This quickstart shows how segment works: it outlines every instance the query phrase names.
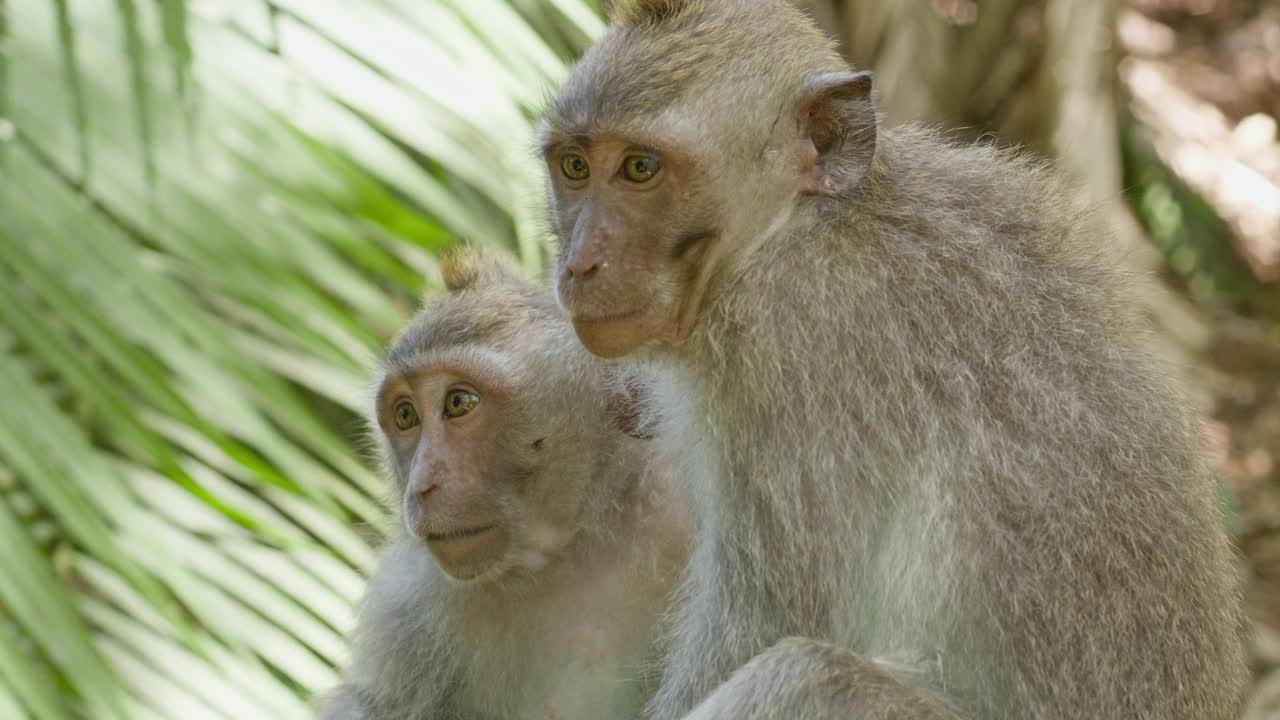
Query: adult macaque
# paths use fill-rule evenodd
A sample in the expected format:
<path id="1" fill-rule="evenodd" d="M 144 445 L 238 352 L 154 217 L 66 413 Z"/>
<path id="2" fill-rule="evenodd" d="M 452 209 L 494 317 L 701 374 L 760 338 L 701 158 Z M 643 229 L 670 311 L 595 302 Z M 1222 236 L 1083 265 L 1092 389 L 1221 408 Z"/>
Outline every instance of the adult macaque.
<path id="1" fill-rule="evenodd" d="M 579 346 L 552 295 L 524 284 L 492 258 L 463 254 L 445 269 L 449 293 L 423 310 L 393 345 L 376 401 L 376 431 L 400 499 L 403 534 L 388 548 L 367 593 L 356 635 L 353 664 L 321 716 L 335 720 L 590 720 L 637 715 L 657 684 L 655 657 L 660 615 L 687 559 L 690 531 L 680 504 L 670 494 L 673 475 L 653 459 L 635 415 L 631 387 Z"/>
<path id="2" fill-rule="evenodd" d="M 804 15 L 776 0 L 636 0 L 614 4 L 609 31 L 584 57 L 545 114 L 542 131 L 554 226 L 561 239 L 557 290 L 584 345 L 598 355 L 664 357 L 678 383 L 658 403 L 676 426 L 662 432 L 691 463 L 700 518 L 683 608 L 651 717 L 747 718 L 1034 718 L 1218 720 L 1234 717 L 1245 678 L 1238 587 L 1199 433 L 1165 372 L 1147 351 L 1121 272 L 1064 183 L 1047 168 L 989 146 L 956 147 L 919 128 L 879 128 L 867 72 L 852 72 Z"/>

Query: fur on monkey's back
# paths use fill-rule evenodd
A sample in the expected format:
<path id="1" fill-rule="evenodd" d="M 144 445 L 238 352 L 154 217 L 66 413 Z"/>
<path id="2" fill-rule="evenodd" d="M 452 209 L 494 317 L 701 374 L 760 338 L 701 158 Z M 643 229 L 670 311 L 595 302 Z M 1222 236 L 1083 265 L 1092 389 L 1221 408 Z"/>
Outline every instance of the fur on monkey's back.
<path id="1" fill-rule="evenodd" d="M 926 668 L 932 682 L 981 718 L 1233 718 L 1244 679 L 1238 585 L 1199 434 L 1166 369 L 1149 353 L 1124 272 L 1076 194 L 1049 169 L 990 146 L 952 146 L 925 129 L 906 127 L 881 132 L 876 166 L 853 203 L 807 198 L 797 209 L 796 231 L 771 239 L 740 266 L 687 349 L 695 367 L 720 367 L 696 412 L 744 424 L 735 437 L 755 437 L 721 451 L 721 482 L 739 482 L 739 469 L 762 468 L 788 481 L 715 496 L 742 505 L 713 510 L 740 568 L 782 566 L 825 582 L 762 579 L 797 621 L 779 632 L 835 636 L 867 654 Z M 869 538 L 864 546 L 839 549 L 794 547 L 791 539 L 822 537 L 800 528 L 836 528 L 831 537 Z M 882 509 L 922 507 L 911 499 L 926 495 L 939 510 L 926 518 Z M 972 677 L 962 657 L 988 658 L 980 666 L 1002 668 L 995 677 Z M 730 382 L 743 376 L 762 380 L 749 394 Z M 760 563 L 754 557 L 786 553 L 785 563 Z M 1019 666 L 1018 657 L 1045 659 Z M 956 619 L 956 607 L 975 610 Z"/>

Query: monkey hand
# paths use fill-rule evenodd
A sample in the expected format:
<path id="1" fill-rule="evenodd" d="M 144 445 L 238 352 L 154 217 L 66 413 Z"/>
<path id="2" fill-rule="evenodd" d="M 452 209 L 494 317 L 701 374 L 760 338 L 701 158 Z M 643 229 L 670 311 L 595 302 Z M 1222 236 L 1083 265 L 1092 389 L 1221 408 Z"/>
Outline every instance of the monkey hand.
<path id="1" fill-rule="evenodd" d="M 782 718 L 804 718 L 808 720 L 841 720 L 890 717 L 906 720 L 955 720 L 955 716 L 939 701 L 922 690 L 908 686 L 867 659 L 845 648 L 806 638 L 792 637 L 783 639 L 742 666 L 686 716 L 683 720 L 759 720 Z"/>

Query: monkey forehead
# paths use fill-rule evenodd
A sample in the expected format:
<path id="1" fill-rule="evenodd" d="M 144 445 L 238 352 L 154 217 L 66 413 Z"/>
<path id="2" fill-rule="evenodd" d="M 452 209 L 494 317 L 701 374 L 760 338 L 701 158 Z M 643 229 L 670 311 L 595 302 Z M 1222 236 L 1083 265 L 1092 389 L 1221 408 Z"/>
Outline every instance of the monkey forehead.
<path id="1" fill-rule="evenodd" d="M 676 65 L 671 62 L 672 54 L 663 51 L 674 44 L 672 37 L 628 27 L 618 27 L 611 29 L 583 58 L 545 112 L 541 126 L 544 144 L 549 133 L 589 134 L 593 127 L 634 123 L 636 119 L 658 113 L 671 106 L 684 95 L 694 83 L 694 70 L 684 64 Z M 698 63 L 706 50 L 694 48 L 681 54 L 686 62 Z"/>
<path id="2" fill-rule="evenodd" d="M 393 342 L 387 354 L 386 364 L 392 365 L 404 358 L 446 348 L 479 344 L 497 347 L 519 344 L 515 338 L 531 339 L 560 321 L 561 314 L 554 296 L 548 291 L 527 286 L 502 284 L 493 286 L 469 288 L 439 296 L 418 312 Z"/>
<path id="3" fill-rule="evenodd" d="M 382 382 L 377 389 L 376 402 L 381 405 L 391 387 L 400 382 L 414 383 L 434 374 L 451 374 L 492 391 L 509 392 L 523 384 L 528 368 L 518 354 L 492 348 L 478 347 L 454 347 L 435 351 L 429 351 L 399 358 L 393 366 L 389 367 Z"/>
<path id="4" fill-rule="evenodd" d="M 686 98 L 694 100 L 695 109 L 727 102 L 751 115 L 755 105 L 780 91 L 785 93 L 803 83 L 810 73 L 848 69 L 830 41 L 803 14 L 788 3 L 775 0 L 686 0 L 651 5 L 655 11 L 647 16 L 641 7 L 622 11 L 607 33 L 588 51 L 545 112 L 540 130 L 544 147 L 555 133 L 579 131 L 585 128 L 627 126 L 659 113 Z M 727 120 L 743 122 L 742 112 L 718 113 Z"/>

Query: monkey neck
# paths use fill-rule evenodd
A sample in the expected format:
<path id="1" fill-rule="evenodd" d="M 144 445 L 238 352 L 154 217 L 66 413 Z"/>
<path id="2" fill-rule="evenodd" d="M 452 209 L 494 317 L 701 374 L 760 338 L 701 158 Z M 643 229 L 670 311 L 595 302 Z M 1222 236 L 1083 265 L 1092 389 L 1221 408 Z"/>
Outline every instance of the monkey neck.
<path id="1" fill-rule="evenodd" d="M 879 153 L 868 172 L 864 183 L 847 197 L 833 198 L 800 194 L 771 217 L 763 230 L 736 241 L 715 243 L 697 263 L 699 270 L 690 296 L 694 301 L 684 305 L 678 318 L 674 346 L 677 354 L 681 354 L 682 346 L 692 341 L 696 347 L 700 326 L 705 326 L 704 317 L 713 312 L 722 295 L 733 294 L 735 281 L 749 267 L 765 258 L 784 253 L 790 244 L 803 241 L 831 222 L 847 222 L 865 207 L 875 207 L 884 191 L 885 164 Z"/>
<path id="2" fill-rule="evenodd" d="M 648 470 L 631 480 L 628 492 L 613 503 L 607 517 L 583 528 L 551 562 L 537 570 L 510 574 L 485 585 L 454 586 L 444 603 L 462 647 L 481 649 L 466 662 L 477 667 L 506 667 L 513 652 L 572 664 L 583 650 L 581 638 L 593 638 L 585 647 L 614 648 L 608 652 L 634 663 L 643 662 L 652 649 L 652 639 L 659 631 L 649 623 L 660 616 L 669 592 L 675 587 L 688 554 L 689 525 L 682 504 L 667 495 L 670 476 Z M 620 622 L 618 618 L 646 619 L 642 622 Z"/>
<path id="3" fill-rule="evenodd" d="M 700 319 L 714 303 L 726 283 L 734 274 L 737 262 L 752 255 L 754 251 L 768 243 L 784 229 L 794 214 L 795 205 L 788 203 L 776 212 L 767 224 L 764 230 L 736 243 L 731 240 L 737 233 L 728 232 L 729 237 L 703 246 L 695 251 L 701 254 L 692 265 L 697 269 L 691 282 L 692 286 L 681 306 L 676 322 L 673 344 L 677 346 L 684 343 L 695 330 Z"/>
<path id="4" fill-rule="evenodd" d="M 604 557 L 609 562 L 651 563 L 655 559 L 661 559 L 684 546 L 687 530 L 683 529 L 685 513 L 676 497 L 673 474 L 668 466 L 657 460 L 646 449 L 644 460 L 619 464 L 615 471 L 628 473 L 618 493 L 606 502 L 585 511 L 592 517 L 583 521 L 582 528 L 564 555 L 578 562 L 592 563 Z M 638 466 L 644 468 L 638 472 L 631 469 Z"/>
<path id="5" fill-rule="evenodd" d="M 646 459 L 633 459 L 629 453 L 621 452 L 595 476 L 603 490 L 588 500 L 579 514 L 577 531 L 565 545 L 551 553 L 544 564 L 529 568 L 514 568 L 494 583 L 459 586 L 460 595 L 469 603 L 474 601 L 506 603 L 518 597 L 524 604 L 537 597 L 553 598 L 581 583 L 582 577 L 615 573 L 615 569 L 630 568 L 624 572 L 642 575 L 656 571 L 665 572 L 678 563 L 688 535 L 684 511 L 674 499 L 670 472 Z"/>
<path id="6" fill-rule="evenodd" d="M 876 203 L 891 203 L 894 188 L 884 180 L 895 148 L 888 146 L 856 197 L 839 199 L 802 197 L 781 228 L 755 245 L 734 265 L 686 342 L 670 351 L 682 388 L 672 400 L 685 427 L 659 433 L 683 448 L 691 436 L 710 446 L 699 461 L 713 466 L 692 471 L 709 482 L 695 483 L 694 492 L 701 528 L 698 541 L 718 543 L 712 551 L 737 572 L 752 578 L 780 565 L 810 567 L 790 577 L 860 578 L 900 520 L 891 509 L 903 506 L 902 488 L 883 481 L 896 473 L 882 468 L 911 455 L 899 445 L 910 440 L 883 437 L 871 412 L 882 404 L 880 376 L 891 378 L 902 371 L 871 355 L 886 327 L 877 327 L 873 306 L 859 307 L 855 297 L 835 299 L 834 283 L 875 298 L 878 268 L 861 244 L 858 222 L 874 219 Z M 812 619 L 827 616 L 832 589 L 816 582 L 783 586 L 760 576 L 774 603 L 787 610 L 770 616 Z M 826 545 L 834 537 L 864 543 L 833 554 Z M 779 630 L 804 635 L 814 629 L 796 626 Z M 867 273 L 866 281 L 849 282 L 853 273 Z"/>

